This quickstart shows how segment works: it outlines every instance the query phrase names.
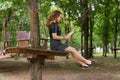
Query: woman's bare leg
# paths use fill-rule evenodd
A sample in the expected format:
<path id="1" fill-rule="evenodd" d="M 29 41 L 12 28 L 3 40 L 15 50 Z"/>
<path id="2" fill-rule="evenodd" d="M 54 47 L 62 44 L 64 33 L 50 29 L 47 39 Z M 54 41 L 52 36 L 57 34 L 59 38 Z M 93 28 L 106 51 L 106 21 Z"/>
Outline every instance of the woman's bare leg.
<path id="1" fill-rule="evenodd" d="M 89 66 L 83 62 L 78 60 L 73 57 L 75 61 L 82 65 L 83 66 Z"/>
<path id="2" fill-rule="evenodd" d="M 71 52 L 74 59 L 77 60 L 78 63 L 78 60 L 81 65 L 90 64 L 91 64 L 91 61 L 86 59 L 78 53 L 78 51 L 74 48 L 69 46 L 69 47 L 64 50 L 70 52 Z M 83 64 L 83 63 L 84 63 L 85 64 Z"/>

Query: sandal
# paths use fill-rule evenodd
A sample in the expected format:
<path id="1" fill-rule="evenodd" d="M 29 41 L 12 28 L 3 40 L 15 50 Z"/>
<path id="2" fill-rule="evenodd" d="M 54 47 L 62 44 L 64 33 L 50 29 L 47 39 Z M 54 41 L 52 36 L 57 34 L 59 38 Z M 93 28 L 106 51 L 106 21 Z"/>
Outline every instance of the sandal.
<path id="1" fill-rule="evenodd" d="M 88 64 L 89 67 L 91 67 L 97 63 L 95 61 L 91 61 L 91 64 Z"/>
<path id="2" fill-rule="evenodd" d="M 89 69 L 89 66 L 82 66 L 81 69 Z"/>

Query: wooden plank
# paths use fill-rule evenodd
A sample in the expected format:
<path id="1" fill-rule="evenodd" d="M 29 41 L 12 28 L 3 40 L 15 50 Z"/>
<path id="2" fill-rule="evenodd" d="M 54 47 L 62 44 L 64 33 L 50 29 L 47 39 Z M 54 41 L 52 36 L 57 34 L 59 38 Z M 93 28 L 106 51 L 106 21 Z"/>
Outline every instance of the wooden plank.
<path id="1" fill-rule="evenodd" d="M 18 43 L 18 47 L 25 48 L 25 47 L 29 47 L 29 41 L 27 40 L 19 40 Z"/>
<path id="2" fill-rule="evenodd" d="M 31 54 L 40 55 L 44 55 L 57 56 L 65 56 L 69 53 L 68 52 L 64 52 L 51 50 L 45 50 L 39 49 L 27 48 L 13 47 L 8 47 L 10 48 L 6 48 L 6 53 L 14 53 L 27 54 Z"/>

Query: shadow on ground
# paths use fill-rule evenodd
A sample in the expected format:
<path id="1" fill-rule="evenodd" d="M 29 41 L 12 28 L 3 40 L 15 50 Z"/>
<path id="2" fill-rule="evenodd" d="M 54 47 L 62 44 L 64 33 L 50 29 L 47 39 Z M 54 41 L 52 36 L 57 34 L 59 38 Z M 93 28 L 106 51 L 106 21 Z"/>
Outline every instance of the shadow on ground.
<path id="1" fill-rule="evenodd" d="M 81 69 L 80 65 L 75 62 L 71 59 L 59 58 L 55 60 L 51 61 L 48 61 L 48 59 L 43 67 L 43 80 L 120 80 L 120 58 L 117 58 L 115 59 L 111 57 L 103 58 L 105 57 L 97 57 L 92 59 L 96 61 L 96 65 L 89 69 L 84 69 L 86 70 Z M 30 80 L 29 65 L 28 61 L 26 59 L 22 58 L 18 59 L 20 60 L 8 59 L 1 59 L 0 62 L 0 80 Z"/>

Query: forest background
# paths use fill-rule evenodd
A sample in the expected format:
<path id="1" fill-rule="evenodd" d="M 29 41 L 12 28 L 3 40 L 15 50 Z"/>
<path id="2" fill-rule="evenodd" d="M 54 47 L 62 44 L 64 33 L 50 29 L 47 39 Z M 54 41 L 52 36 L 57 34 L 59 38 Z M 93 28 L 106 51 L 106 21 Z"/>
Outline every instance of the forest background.
<path id="1" fill-rule="evenodd" d="M 62 29 L 62 33 L 63 35 L 68 33 L 71 31 L 77 32 L 75 34 L 70 41 L 64 41 L 64 43 L 66 43 L 74 47 L 81 52 L 81 54 L 85 56 L 86 58 L 90 58 L 94 56 L 95 54 L 100 53 L 105 57 L 109 54 L 107 53 L 111 53 L 111 48 L 119 48 L 120 44 L 120 35 L 119 37 L 120 31 L 119 33 L 120 27 L 120 0 L 38 0 L 38 10 L 36 11 L 39 15 L 40 34 L 40 38 L 49 38 L 48 30 L 45 24 L 46 24 L 46 20 L 48 16 L 52 11 L 57 9 L 61 11 L 63 13 L 62 20 L 60 24 L 60 25 Z M 6 38 L 7 32 L 10 32 L 11 35 L 10 36 L 11 46 L 16 46 L 17 42 L 16 41 L 16 31 L 30 31 L 30 25 L 26 0 L 0 0 L 0 46 L 1 48 L 5 48 L 5 43 L 7 40 L 7 36 Z M 117 53 L 118 55 L 120 54 L 115 52 L 117 51 L 114 52 L 114 57 L 117 57 Z M 48 46 L 49 48 L 49 44 L 48 42 Z"/>

